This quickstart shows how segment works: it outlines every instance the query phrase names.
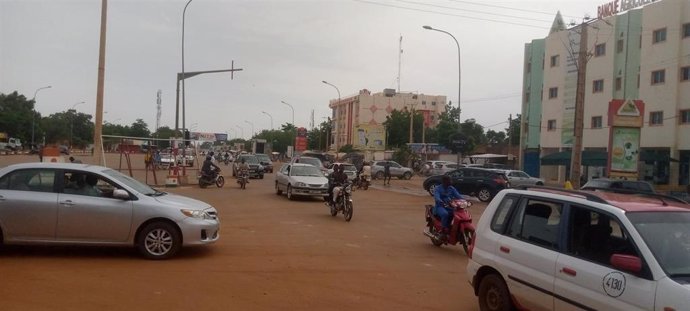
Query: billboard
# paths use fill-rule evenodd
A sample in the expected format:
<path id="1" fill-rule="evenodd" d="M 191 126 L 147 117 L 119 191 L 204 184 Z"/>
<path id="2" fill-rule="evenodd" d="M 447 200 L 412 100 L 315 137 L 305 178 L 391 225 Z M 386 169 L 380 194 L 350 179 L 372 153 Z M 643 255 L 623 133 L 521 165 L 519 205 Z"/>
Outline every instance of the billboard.
<path id="1" fill-rule="evenodd" d="M 300 152 L 307 150 L 308 145 L 307 136 L 307 132 L 306 128 L 302 127 L 296 129 L 295 145 L 295 151 Z"/>
<path id="2" fill-rule="evenodd" d="M 613 127 L 612 131 L 610 160 L 611 166 L 611 171 L 635 173 L 637 172 L 637 165 L 639 154 L 640 128 Z"/>
<path id="3" fill-rule="evenodd" d="M 386 135 L 385 127 L 382 125 L 361 124 L 354 127 L 353 132 L 353 148 L 359 150 L 365 150 L 380 151 L 385 150 L 386 140 Z"/>

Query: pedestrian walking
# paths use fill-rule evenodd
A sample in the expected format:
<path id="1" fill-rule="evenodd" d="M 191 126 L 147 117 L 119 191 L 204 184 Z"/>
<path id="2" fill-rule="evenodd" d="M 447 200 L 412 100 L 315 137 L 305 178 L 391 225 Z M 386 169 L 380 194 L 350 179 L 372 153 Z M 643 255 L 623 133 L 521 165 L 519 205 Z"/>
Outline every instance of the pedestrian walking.
<path id="1" fill-rule="evenodd" d="M 390 171 L 390 163 L 388 160 L 384 165 L 384 185 L 390 185 L 391 176 Z"/>

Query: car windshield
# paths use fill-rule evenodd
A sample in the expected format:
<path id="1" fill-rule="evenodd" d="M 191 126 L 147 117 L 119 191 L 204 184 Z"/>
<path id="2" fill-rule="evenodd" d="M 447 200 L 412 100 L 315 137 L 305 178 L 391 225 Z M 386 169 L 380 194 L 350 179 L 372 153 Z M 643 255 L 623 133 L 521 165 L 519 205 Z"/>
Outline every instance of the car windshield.
<path id="1" fill-rule="evenodd" d="M 356 172 L 357 170 L 355 166 L 353 165 L 346 164 L 342 164 L 343 170 L 346 171 L 352 171 Z"/>
<path id="2" fill-rule="evenodd" d="M 115 170 L 109 169 L 102 172 L 107 175 L 116 181 L 129 187 L 142 194 L 149 196 L 157 196 L 167 194 L 152 188 L 151 187 L 136 180 Z"/>
<path id="3" fill-rule="evenodd" d="M 291 169 L 291 176 L 305 176 L 322 177 L 323 175 L 316 167 L 312 166 L 293 166 Z"/>
<path id="4" fill-rule="evenodd" d="M 256 156 L 243 156 L 240 158 L 240 162 L 242 158 L 243 159 L 245 160 L 245 163 L 250 164 L 259 164 L 259 161 Z"/>
<path id="5" fill-rule="evenodd" d="M 321 161 L 319 159 L 313 158 L 301 158 L 300 160 L 299 158 L 299 163 L 312 165 L 318 168 L 322 167 Z"/>
<path id="6" fill-rule="evenodd" d="M 690 212 L 641 212 L 637 213 L 628 213 L 627 216 L 645 241 L 647 245 L 662 268 L 670 278 L 686 282 L 690 282 Z"/>
<path id="7" fill-rule="evenodd" d="M 256 155 L 256 157 L 257 157 L 259 161 L 266 162 L 271 162 L 270 158 L 266 155 Z"/>

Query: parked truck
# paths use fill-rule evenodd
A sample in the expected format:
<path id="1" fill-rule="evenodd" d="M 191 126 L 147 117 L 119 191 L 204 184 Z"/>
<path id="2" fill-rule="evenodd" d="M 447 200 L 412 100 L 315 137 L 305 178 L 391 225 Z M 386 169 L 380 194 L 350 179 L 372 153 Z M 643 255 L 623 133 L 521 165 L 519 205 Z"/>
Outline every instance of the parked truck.
<path id="1" fill-rule="evenodd" d="M 11 137 L 6 133 L 4 132 L 0 132 L 0 152 L 5 152 L 6 154 L 11 153 L 16 153 L 23 150 L 22 144 L 20 139 Z"/>

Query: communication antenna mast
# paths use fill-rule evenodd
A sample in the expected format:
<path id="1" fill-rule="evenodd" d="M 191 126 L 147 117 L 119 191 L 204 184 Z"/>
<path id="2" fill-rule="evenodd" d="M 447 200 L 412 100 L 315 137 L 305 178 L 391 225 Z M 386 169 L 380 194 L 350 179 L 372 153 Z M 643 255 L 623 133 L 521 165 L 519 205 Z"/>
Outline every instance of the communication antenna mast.
<path id="1" fill-rule="evenodd" d="M 312 108 L 311 112 L 310 121 L 310 129 L 313 130 L 314 128 L 314 111 Z"/>
<path id="2" fill-rule="evenodd" d="M 397 83 L 398 89 L 398 93 L 400 93 L 400 89 L 401 71 L 401 60 L 403 51 L 402 46 L 402 35 L 400 35 L 399 42 L 399 57 L 398 72 Z"/>
<path id="3" fill-rule="evenodd" d="M 157 109 L 156 118 L 155 132 L 157 132 L 160 126 L 160 122 L 162 113 L 162 91 L 159 89 L 157 92 L 157 98 L 156 105 Z"/>

